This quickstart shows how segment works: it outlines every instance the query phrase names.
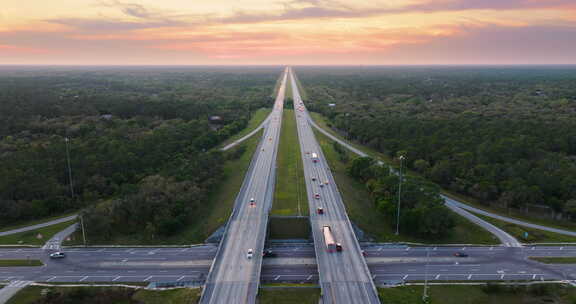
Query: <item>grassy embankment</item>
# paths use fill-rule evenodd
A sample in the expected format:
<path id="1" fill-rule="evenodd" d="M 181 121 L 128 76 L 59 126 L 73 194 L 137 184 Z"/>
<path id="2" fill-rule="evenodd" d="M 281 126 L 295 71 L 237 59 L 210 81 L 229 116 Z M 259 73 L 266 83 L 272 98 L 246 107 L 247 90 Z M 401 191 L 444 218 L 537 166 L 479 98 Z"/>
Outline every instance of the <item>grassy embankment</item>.
<path id="1" fill-rule="evenodd" d="M 513 224 L 478 214 L 475 215 L 492 224 L 505 231 L 510 234 L 516 238 L 521 242 L 526 243 L 567 243 L 576 242 L 576 237 L 573 237 L 552 232 L 530 228 Z M 528 238 L 525 238 L 525 232 L 528 232 Z"/>
<path id="2" fill-rule="evenodd" d="M 0 237 L 0 245 L 42 245 L 48 240 L 55 234 L 63 230 L 74 223 L 76 220 L 65 222 L 28 231 Z M 41 238 L 36 237 L 40 234 L 43 237 Z M 38 222 L 35 224 L 42 223 L 43 222 Z"/>
<path id="3" fill-rule="evenodd" d="M 320 294 L 320 288 L 273 288 L 275 289 L 267 288 L 263 288 L 265 289 L 260 289 L 258 297 L 258 303 L 263 304 L 308 304 L 316 304 L 319 302 Z"/>
<path id="4" fill-rule="evenodd" d="M 302 161 L 296 126 L 296 121 L 293 110 L 284 109 L 283 119 L 277 158 L 276 182 L 273 205 L 271 215 L 287 215 L 291 216 L 298 215 L 307 215 L 309 214 L 304 176 L 302 165 Z"/>
<path id="5" fill-rule="evenodd" d="M 19 292 L 6 303 L 10 304 L 50 303 L 82 303 L 87 304 L 104 303 L 101 299 L 106 299 L 105 303 L 132 303 L 155 304 L 193 304 L 198 302 L 201 290 L 199 289 L 178 289 L 157 291 L 141 289 L 136 290 L 122 287 L 52 287 L 28 286 Z"/>
<path id="6" fill-rule="evenodd" d="M 472 286 L 452 285 L 429 286 L 428 292 L 430 304 L 499 304 L 503 303 L 510 304 L 542 304 L 546 303 L 563 304 L 572 304 L 576 299 L 576 288 L 563 285 L 540 284 L 531 286 L 506 286 L 494 285 L 482 286 L 476 285 Z M 423 286 L 402 286 L 404 287 L 386 288 L 382 288 L 378 289 L 382 303 L 409 304 L 422 304 Z"/>
<path id="7" fill-rule="evenodd" d="M 21 267 L 38 266 L 42 266 L 44 265 L 41 260 L 33 259 L 29 260 L 23 259 L 19 259 L 17 260 L 0 260 L 0 267 Z"/>
<path id="8" fill-rule="evenodd" d="M 362 183 L 359 182 L 347 175 L 346 170 L 347 164 L 342 162 L 333 147 L 333 141 L 324 135 L 315 130 L 316 137 L 321 146 L 329 164 L 345 204 L 350 219 L 364 231 L 380 242 L 394 242 L 399 241 L 425 243 L 486 244 L 497 244 L 498 240 L 488 232 L 463 218 L 456 216 L 457 224 L 455 228 L 451 234 L 444 238 L 439 240 L 433 240 L 404 235 L 396 236 L 392 227 L 376 210 L 372 199 Z M 357 156 L 347 151 L 350 160 Z"/>

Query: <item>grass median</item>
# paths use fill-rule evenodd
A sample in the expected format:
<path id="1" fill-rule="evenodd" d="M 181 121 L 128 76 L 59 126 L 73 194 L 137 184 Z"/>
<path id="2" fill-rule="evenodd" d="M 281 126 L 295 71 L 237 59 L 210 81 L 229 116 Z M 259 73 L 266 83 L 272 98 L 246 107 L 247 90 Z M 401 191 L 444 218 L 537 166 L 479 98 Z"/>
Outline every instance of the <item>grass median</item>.
<path id="1" fill-rule="evenodd" d="M 576 264 L 576 257 L 530 257 L 530 259 L 546 264 Z"/>
<path id="2" fill-rule="evenodd" d="M 309 215 L 302 161 L 294 111 L 285 109 L 283 115 L 283 119 L 277 158 L 276 181 L 274 199 L 271 214 L 276 216 L 287 215 L 291 216 L 296 215 Z"/>
<path id="3" fill-rule="evenodd" d="M 16 260 L 12 259 L 13 260 L 0 260 L 0 267 L 21 267 L 38 266 L 42 266 L 44 265 L 41 260 L 33 259 L 30 260 L 26 259 L 20 259 Z"/>
<path id="4" fill-rule="evenodd" d="M 319 303 L 320 295 L 320 288 L 262 288 L 259 292 L 257 302 L 261 304 L 309 304 L 315 304 Z"/>
<path id="5" fill-rule="evenodd" d="M 443 239 L 433 240 L 406 235 L 401 234 L 396 237 L 395 232 L 389 223 L 387 223 L 384 217 L 378 213 L 371 197 L 363 184 L 355 180 L 346 173 L 347 164 L 341 161 L 333 146 L 333 141 L 315 129 L 315 134 L 327 159 L 337 184 L 350 218 L 358 227 L 371 236 L 378 242 L 395 242 L 400 241 L 422 243 L 442 243 L 465 244 L 497 244 L 498 240 L 491 234 L 480 227 L 457 215 L 455 216 L 456 222 L 456 226 L 452 232 Z M 357 156 L 346 150 L 350 161 Z"/>
<path id="6" fill-rule="evenodd" d="M 0 237 L 0 245 L 42 245 L 48 240 L 55 234 L 63 230 L 69 226 L 76 222 L 76 219 L 71 221 L 64 222 L 32 230 L 9 235 L 3 236 Z"/>

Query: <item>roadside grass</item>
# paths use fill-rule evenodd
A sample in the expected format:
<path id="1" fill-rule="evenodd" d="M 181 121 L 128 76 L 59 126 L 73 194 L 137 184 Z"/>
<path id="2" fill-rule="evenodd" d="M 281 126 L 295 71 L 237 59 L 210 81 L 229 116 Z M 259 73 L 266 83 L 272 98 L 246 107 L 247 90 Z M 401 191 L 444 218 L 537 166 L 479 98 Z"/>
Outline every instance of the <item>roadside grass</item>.
<path id="1" fill-rule="evenodd" d="M 246 135 L 258 127 L 268 116 L 272 110 L 271 108 L 260 108 L 253 113 L 250 121 L 249 122 L 247 127 L 238 133 L 231 137 L 222 144 L 220 145 L 223 147 L 242 137 Z M 253 135 L 256 136 L 256 134 Z"/>
<path id="2" fill-rule="evenodd" d="M 258 296 L 257 303 L 262 304 L 308 304 L 315 304 L 319 303 L 320 295 L 320 288 L 266 288 L 264 289 L 260 289 Z"/>
<path id="3" fill-rule="evenodd" d="M 138 303 L 155 304 L 185 304 L 198 303 L 201 293 L 201 288 L 195 288 L 193 289 L 189 288 L 178 288 L 180 289 L 163 290 L 159 291 L 140 289 L 132 296 L 132 300 L 139 301 Z"/>
<path id="4" fill-rule="evenodd" d="M 549 264 L 576 264 L 576 257 L 528 257 L 531 259 L 542 263 Z"/>
<path id="5" fill-rule="evenodd" d="M 135 290 L 130 288 L 120 287 L 58 287 L 28 286 L 20 291 L 9 300 L 7 304 L 57 303 L 85 303 L 89 304 L 104 303 L 127 304 L 131 303 L 154 304 L 191 304 L 198 303 L 201 291 L 199 288 L 193 289 L 186 288 L 156 291 L 141 289 Z"/>
<path id="6" fill-rule="evenodd" d="M 480 203 L 479 201 L 471 197 L 453 192 L 448 190 L 442 189 L 442 194 L 474 207 L 490 212 L 515 219 L 556 228 L 576 231 L 576 223 L 565 221 L 560 221 L 549 219 L 538 218 L 519 213 L 518 211 L 513 209 L 507 210 L 502 208 L 490 207 Z M 394 167 L 398 166 L 397 165 L 394 160 L 385 154 L 357 143 L 353 141 L 347 140 L 333 129 L 329 127 L 326 118 L 322 115 L 311 111 L 310 114 L 316 124 L 324 130 L 338 138 L 346 142 L 370 156 Z M 408 174 L 416 176 L 421 176 L 420 174 L 414 171 L 408 170 Z"/>
<path id="7" fill-rule="evenodd" d="M 271 216 L 269 220 L 269 239 L 306 239 L 310 238 L 311 232 L 309 219 L 306 217 L 298 217 L 276 216 Z"/>
<path id="8" fill-rule="evenodd" d="M 75 220 L 65 222 L 37 229 L 4 236 L 0 236 L 0 245 L 42 245 L 48 240 L 55 234 L 63 230 L 77 221 Z M 42 238 L 37 238 L 38 234 L 42 234 Z"/>
<path id="9" fill-rule="evenodd" d="M 0 232 L 3 232 L 11 230 L 17 229 L 34 225 L 40 224 L 54 220 L 70 216 L 75 214 L 77 212 L 72 212 L 74 213 L 67 213 L 67 214 L 50 217 L 40 219 L 31 221 L 27 221 L 13 225 L 8 227 L 4 227 L 0 228 Z"/>
<path id="10" fill-rule="evenodd" d="M 290 215 L 307 215 L 309 214 L 304 176 L 300 148 L 297 131 L 294 111 L 285 109 L 283 113 L 283 119 L 277 158 L 276 181 L 274 196 L 274 201 L 272 206 L 271 215 L 278 216 L 282 215 L 286 216 Z"/>
<path id="11" fill-rule="evenodd" d="M 378 213 L 372 200 L 364 185 L 347 175 L 346 170 L 347 164 L 342 162 L 333 147 L 333 141 L 316 130 L 314 132 L 328 162 L 337 184 L 350 218 L 358 227 L 371 236 L 378 242 L 400 242 L 398 241 L 421 243 L 442 243 L 465 244 L 497 244 L 498 240 L 491 234 L 487 231 L 463 218 L 455 214 L 456 226 L 452 232 L 442 239 L 432 240 L 425 238 L 420 238 L 402 234 L 396 237 L 394 229 L 386 222 L 385 218 Z M 358 156 L 346 150 L 350 160 Z"/>
<path id="12" fill-rule="evenodd" d="M 433 285 L 428 287 L 429 304 L 499 304 L 503 303 L 510 304 L 542 304 L 546 303 L 563 304 L 572 304 L 576 299 L 576 288 L 558 284 L 541 284 L 529 286 L 512 286 L 490 285 L 478 285 Z M 410 304 L 419 304 L 423 303 L 422 299 L 423 291 L 423 286 L 403 286 L 391 288 L 378 288 L 381 303 Z"/>
<path id="13" fill-rule="evenodd" d="M 29 260 L 23 259 L 19 259 L 17 260 L 0 260 L 0 267 L 23 267 L 38 266 L 42 266 L 44 265 L 41 260 L 33 259 Z"/>
<path id="14" fill-rule="evenodd" d="M 565 243 L 576 242 L 576 237 L 572 237 L 547 231 L 530 228 L 513 224 L 475 213 L 473 214 L 477 216 L 501 229 L 510 234 L 516 238 L 521 242 L 526 243 Z M 526 231 L 528 234 L 528 238 L 524 238 Z"/>
<path id="15" fill-rule="evenodd" d="M 138 245 L 155 245 L 159 244 L 184 245 L 203 243 L 213 232 L 226 223 L 232 211 L 236 197 L 241 187 L 246 173 L 248 169 L 253 155 L 263 134 L 263 129 L 252 137 L 235 147 L 225 152 L 225 155 L 232 154 L 239 149 L 247 148 L 238 159 L 231 160 L 227 160 L 224 165 L 224 173 L 219 185 L 209 196 L 205 204 L 195 213 L 195 217 L 187 227 L 173 236 L 156 239 L 152 241 L 143 239 L 142 235 L 131 235 L 119 236 L 107 242 L 100 242 L 96 245 L 118 244 L 125 245 L 137 244 Z M 80 229 L 72 235 L 73 241 L 63 243 L 65 245 L 78 245 L 82 244 L 82 235 Z"/>

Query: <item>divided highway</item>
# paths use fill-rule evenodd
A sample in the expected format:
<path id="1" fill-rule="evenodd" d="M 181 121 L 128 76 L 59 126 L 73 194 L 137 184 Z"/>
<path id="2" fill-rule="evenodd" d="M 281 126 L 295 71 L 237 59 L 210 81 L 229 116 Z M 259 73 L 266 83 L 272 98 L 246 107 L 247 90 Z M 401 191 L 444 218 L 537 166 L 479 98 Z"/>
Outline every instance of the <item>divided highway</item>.
<path id="1" fill-rule="evenodd" d="M 254 155 L 240 191 L 236 199 L 234 209 L 230 218 L 205 284 L 200 302 L 205 304 L 228 303 L 255 303 L 259 286 L 263 251 L 266 234 L 269 213 L 272 203 L 275 179 L 275 167 L 282 117 L 287 75 L 287 68 L 282 75 L 282 83 L 277 96 L 272 113 L 262 139 Z"/>
<path id="2" fill-rule="evenodd" d="M 292 87 L 295 113 L 300 144 L 309 203 L 311 228 L 312 229 L 318 268 L 320 285 L 322 290 L 322 304 L 337 303 L 353 304 L 358 303 L 380 303 L 374 283 L 349 219 L 328 165 L 324 157 L 321 149 L 308 122 L 308 114 L 302 102 L 292 69 L 290 69 L 290 79 Z M 341 252 L 328 252 L 322 230 L 324 226 L 329 226 L 336 242 L 341 244 L 343 249 Z M 322 215 L 317 211 L 320 206 L 324 211 Z"/>

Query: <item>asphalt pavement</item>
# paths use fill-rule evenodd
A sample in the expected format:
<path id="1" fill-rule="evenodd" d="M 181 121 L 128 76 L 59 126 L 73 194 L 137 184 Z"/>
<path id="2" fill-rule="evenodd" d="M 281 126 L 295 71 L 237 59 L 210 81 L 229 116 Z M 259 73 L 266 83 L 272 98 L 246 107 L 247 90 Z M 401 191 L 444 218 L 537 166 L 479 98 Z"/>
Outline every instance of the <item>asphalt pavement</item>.
<path id="1" fill-rule="evenodd" d="M 326 304 L 333 303 L 380 303 L 377 292 L 345 208 L 329 167 L 308 121 L 308 113 L 302 100 L 291 68 L 290 71 L 290 80 L 292 85 L 294 105 L 299 139 L 301 149 L 310 213 L 310 220 L 318 266 L 320 286 L 322 290 L 322 303 Z M 336 242 L 341 244 L 344 249 L 340 252 L 328 252 L 322 230 L 324 226 L 329 226 Z M 319 207 L 323 207 L 324 213 L 320 215 L 317 211 Z M 313 157 L 314 153 L 318 156 L 316 161 Z"/>

